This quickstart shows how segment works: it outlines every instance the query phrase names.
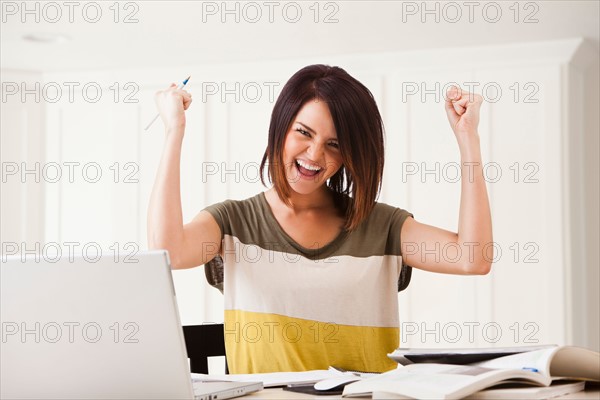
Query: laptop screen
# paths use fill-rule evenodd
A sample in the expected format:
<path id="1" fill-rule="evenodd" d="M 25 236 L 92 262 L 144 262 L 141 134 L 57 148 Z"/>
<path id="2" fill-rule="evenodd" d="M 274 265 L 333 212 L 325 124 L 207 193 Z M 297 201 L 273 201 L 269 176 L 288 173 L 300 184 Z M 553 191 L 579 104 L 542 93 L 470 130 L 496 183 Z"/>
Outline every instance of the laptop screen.
<path id="1" fill-rule="evenodd" d="M 1 398 L 192 398 L 193 392 L 167 252 L 163 251 L 151 251 L 137 254 L 130 259 L 117 259 L 111 254 L 92 261 L 81 257 L 64 257 L 55 262 L 33 257 L 3 257 L 1 268 L 1 311 L 2 335 L 0 356 L 1 378 Z"/>

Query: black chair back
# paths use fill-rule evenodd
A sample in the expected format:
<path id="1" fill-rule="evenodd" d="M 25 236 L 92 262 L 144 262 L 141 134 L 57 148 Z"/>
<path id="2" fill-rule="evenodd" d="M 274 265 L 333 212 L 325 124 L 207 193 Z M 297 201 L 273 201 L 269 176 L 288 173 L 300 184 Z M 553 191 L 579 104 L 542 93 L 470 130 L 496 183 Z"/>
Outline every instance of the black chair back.
<path id="1" fill-rule="evenodd" d="M 202 325 L 183 326 L 183 330 L 188 358 L 190 359 L 190 368 L 191 372 L 196 373 L 208 374 L 208 362 L 207 357 L 218 356 L 225 356 L 224 329 L 224 324 L 206 324 Z M 226 363 L 226 374 L 228 372 Z"/>

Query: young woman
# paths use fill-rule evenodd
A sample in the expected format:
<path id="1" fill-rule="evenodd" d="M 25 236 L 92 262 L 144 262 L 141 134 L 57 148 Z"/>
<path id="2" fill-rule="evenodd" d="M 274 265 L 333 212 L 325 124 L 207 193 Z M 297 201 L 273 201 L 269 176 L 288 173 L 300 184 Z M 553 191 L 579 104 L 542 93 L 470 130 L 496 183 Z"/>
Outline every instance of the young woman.
<path id="1" fill-rule="evenodd" d="M 192 101 L 191 94 L 174 86 L 156 94 L 156 102 L 166 129 L 165 146 L 151 198 L 148 215 L 148 248 L 168 249 L 173 269 L 189 268 L 205 264 L 219 254 L 224 260 L 225 331 L 228 367 L 231 373 L 248 373 L 325 369 L 331 365 L 351 370 L 382 372 L 396 367 L 385 355 L 399 346 L 399 327 L 397 283 L 403 263 L 429 271 L 454 274 L 487 274 L 494 255 L 482 251 L 492 240 L 490 209 L 483 175 L 478 130 L 481 97 L 453 87 L 447 94 L 445 109 L 460 150 L 463 174 L 458 233 L 418 223 L 406 210 L 377 202 L 384 166 L 384 136 L 382 119 L 370 91 L 341 68 L 314 64 L 300 70 L 287 82 L 277 100 L 272 113 L 267 147 L 260 167 L 274 185 L 268 190 L 241 201 L 228 200 L 205 208 L 188 224 L 183 225 L 180 195 L 180 155 L 185 128 L 185 113 Z M 457 249 L 451 260 L 431 255 L 431 249 L 441 249 L 449 245 Z"/>

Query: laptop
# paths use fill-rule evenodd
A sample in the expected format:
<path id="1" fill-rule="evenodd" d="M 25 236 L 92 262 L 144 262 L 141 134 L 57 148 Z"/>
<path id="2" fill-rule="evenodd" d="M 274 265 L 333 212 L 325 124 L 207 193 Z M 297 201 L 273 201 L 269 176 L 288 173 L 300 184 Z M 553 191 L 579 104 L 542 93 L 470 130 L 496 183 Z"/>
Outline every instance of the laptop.
<path id="1" fill-rule="evenodd" d="M 98 257 L 65 255 L 56 259 L 39 255 L 15 256 L 2 256 L 0 271 L 0 315 L 2 336 L 0 343 L 0 398 L 81 399 L 223 399 L 240 396 L 263 388 L 262 383 L 218 382 L 192 382 L 167 251 L 158 250 L 138 253 L 128 258 L 111 253 Z"/>

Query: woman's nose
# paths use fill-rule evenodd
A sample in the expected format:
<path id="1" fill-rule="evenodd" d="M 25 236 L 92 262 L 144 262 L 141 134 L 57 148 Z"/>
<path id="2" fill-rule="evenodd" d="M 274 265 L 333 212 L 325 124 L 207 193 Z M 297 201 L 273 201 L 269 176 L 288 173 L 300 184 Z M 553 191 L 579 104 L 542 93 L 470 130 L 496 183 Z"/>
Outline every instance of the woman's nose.
<path id="1" fill-rule="evenodd" d="M 324 145 L 318 142 L 312 142 L 308 149 L 308 153 L 313 161 L 318 162 L 319 162 L 322 157 L 324 150 Z"/>

